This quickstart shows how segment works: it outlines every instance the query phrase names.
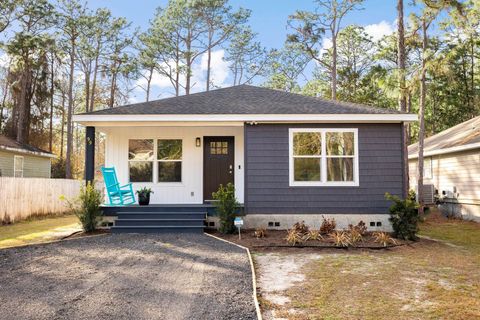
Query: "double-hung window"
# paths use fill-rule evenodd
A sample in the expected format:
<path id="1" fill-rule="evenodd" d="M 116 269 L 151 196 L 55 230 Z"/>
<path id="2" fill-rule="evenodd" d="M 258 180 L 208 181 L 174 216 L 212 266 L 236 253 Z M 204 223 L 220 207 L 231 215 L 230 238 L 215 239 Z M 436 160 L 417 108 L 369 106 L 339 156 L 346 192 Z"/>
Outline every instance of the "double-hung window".
<path id="1" fill-rule="evenodd" d="M 24 157 L 15 155 L 14 158 L 14 177 L 18 177 L 22 178 L 23 177 L 24 167 Z"/>
<path id="2" fill-rule="evenodd" d="M 359 186 L 358 171 L 358 129 L 320 128 L 314 128 L 310 129 L 302 128 L 292 128 L 289 132 L 289 149 L 290 155 L 289 178 L 291 186 Z"/>
<path id="3" fill-rule="evenodd" d="M 157 149 L 158 171 L 158 182 L 182 182 L 182 140 L 176 139 L 172 139 L 166 140 L 157 140 Z"/>
<path id="4" fill-rule="evenodd" d="M 154 151 L 154 139 L 130 139 L 129 142 L 129 151 L 128 155 L 129 165 L 129 182 L 153 182 L 153 173 Z"/>
<path id="5" fill-rule="evenodd" d="M 160 183 L 171 182 L 182 182 L 182 139 L 129 139 L 129 146 L 128 160 L 129 166 L 129 182 L 156 182 Z"/>

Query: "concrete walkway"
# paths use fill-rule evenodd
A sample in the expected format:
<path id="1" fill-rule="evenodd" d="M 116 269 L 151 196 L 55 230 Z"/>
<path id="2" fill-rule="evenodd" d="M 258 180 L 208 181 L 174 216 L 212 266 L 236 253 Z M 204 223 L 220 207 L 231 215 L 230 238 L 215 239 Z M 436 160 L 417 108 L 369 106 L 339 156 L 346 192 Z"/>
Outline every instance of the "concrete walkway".
<path id="1" fill-rule="evenodd" d="M 47 244 L 0 250 L 0 319 L 256 319 L 256 314 L 252 294 L 252 281 L 247 254 L 240 248 L 203 235 L 157 235 L 122 234 L 89 237 Z"/>

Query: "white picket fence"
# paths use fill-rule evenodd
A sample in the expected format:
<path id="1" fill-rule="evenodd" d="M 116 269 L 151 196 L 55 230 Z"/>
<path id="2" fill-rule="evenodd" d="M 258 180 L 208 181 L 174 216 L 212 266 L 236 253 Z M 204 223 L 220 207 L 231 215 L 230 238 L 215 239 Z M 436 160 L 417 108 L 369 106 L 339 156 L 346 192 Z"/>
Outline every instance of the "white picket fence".
<path id="1" fill-rule="evenodd" d="M 18 221 L 33 216 L 37 216 L 62 213 L 69 211 L 69 208 L 66 202 L 62 197 L 72 200 L 78 196 L 81 186 L 84 182 L 79 180 L 59 179 L 31 178 L 22 178 L 0 177 L 0 222 L 11 222 Z"/>

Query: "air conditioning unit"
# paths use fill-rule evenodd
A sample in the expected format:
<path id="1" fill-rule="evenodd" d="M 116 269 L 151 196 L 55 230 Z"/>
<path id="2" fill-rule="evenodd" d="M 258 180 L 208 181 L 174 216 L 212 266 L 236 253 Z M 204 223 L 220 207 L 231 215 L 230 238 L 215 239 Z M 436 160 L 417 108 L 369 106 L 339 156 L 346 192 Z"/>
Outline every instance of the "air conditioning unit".
<path id="1" fill-rule="evenodd" d="M 435 204 L 435 188 L 433 184 L 424 184 L 423 187 L 423 196 L 424 204 L 426 205 L 430 205 Z M 417 201 L 418 199 L 418 186 L 415 191 L 416 191 L 417 195 Z"/>
<path id="2" fill-rule="evenodd" d="M 423 190 L 424 202 L 426 205 L 431 205 L 435 203 L 435 188 L 433 184 L 427 184 L 423 186 Z"/>

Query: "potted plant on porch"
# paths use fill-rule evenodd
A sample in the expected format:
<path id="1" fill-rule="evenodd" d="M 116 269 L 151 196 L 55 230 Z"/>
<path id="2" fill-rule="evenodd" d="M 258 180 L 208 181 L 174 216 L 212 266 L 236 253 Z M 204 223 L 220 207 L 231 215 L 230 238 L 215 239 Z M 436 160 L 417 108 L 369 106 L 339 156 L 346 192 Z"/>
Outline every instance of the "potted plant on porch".
<path id="1" fill-rule="evenodd" d="M 136 192 L 138 195 L 138 199 L 139 205 L 149 205 L 150 199 L 150 194 L 154 192 L 149 188 L 144 187 L 144 188 L 137 190 Z"/>

